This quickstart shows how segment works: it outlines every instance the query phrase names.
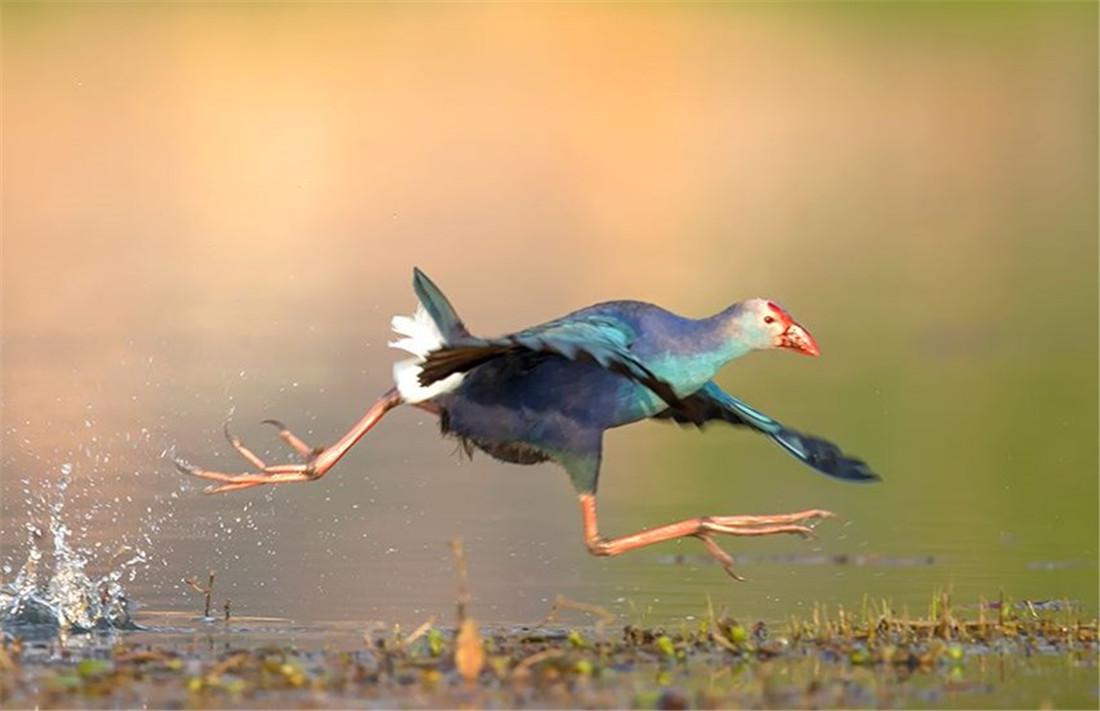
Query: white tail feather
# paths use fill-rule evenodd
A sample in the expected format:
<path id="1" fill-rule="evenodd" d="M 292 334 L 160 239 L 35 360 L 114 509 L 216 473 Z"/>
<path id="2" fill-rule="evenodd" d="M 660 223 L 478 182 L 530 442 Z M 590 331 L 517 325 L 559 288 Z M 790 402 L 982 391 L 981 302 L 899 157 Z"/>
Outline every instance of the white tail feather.
<path id="1" fill-rule="evenodd" d="M 394 316 L 391 322 L 392 330 L 397 334 L 405 337 L 388 343 L 390 347 L 406 351 L 416 357 L 400 361 L 394 364 L 393 373 L 396 386 L 406 402 L 413 403 L 426 401 L 457 388 L 464 378 L 464 374 L 457 372 L 426 387 L 419 383 L 420 366 L 430 352 L 441 348 L 447 343 L 437 325 L 422 305 L 419 305 L 413 317 L 401 316 Z"/>

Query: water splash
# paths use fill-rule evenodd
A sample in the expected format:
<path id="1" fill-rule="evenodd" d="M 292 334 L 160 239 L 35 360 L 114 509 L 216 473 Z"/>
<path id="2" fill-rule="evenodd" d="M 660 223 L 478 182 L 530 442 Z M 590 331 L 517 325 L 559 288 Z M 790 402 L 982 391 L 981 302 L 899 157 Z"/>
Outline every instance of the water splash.
<path id="1" fill-rule="evenodd" d="M 122 546 L 108 562 L 108 572 L 100 577 L 91 576 L 86 570 L 91 556 L 90 551 L 74 549 L 71 543 L 71 530 L 65 520 L 66 493 L 72 480 L 73 466 L 67 462 L 60 466 L 60 476 L 50 495 L 44 495 L 38 499 L 48 517 L 46 532 L 34 520 L 25 523 L 27 556 L 13 582 L 0 587 L 0 618 L 5 629 L 24 626 L 46 626 L 67 632 L 135 627 L 130 617 L 130 604 L 122 584 L 123 576 L 134 573 L 135 567 L 146 562 L 145 551 Z M 11 566 L 5 565 L 5 575 Z"/>

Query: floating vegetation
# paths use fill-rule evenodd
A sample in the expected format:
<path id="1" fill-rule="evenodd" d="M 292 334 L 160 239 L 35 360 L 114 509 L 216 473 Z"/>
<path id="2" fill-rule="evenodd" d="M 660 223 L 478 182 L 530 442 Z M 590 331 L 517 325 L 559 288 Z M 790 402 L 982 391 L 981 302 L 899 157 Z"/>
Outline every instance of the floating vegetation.
<path id="1" fill-rule="evenodd" d="M 154 633 L 138 633 L 146 642 L 130 643 L 124 635 L 112 646 L 68 649 L 54 641 L 7 640 L 0 655 L 0 703 L 17 706 L 160 706 L 367 705 L 431 707 L 476 706 L 557 706 L 665 708 L 751 706 L 823 707 L 943 703 L 946 698 L 989 699 L 1016 676 L 1013 669 L 1027 669 L 1031 678 L 1050 666 L 1075 670 L 1080 688 L 1060 687 L 1069 697 L 1016 698 L 1017 703 L 1079 705 L 1096 693 L 1097 621 L 1081 621 L 1072 605 L 1043 610 L 1000 599 L 995 610 L 986 601 L 958 609 L 947 592 L 933 594 L 926 613 L 915 617 L 869 598 L 858 612 L 818 605 L 809 617 L 774 623 L 741 621 L 710 606 L 697 622 L 677 628 L 612 627 L 595 606 L 556 603 L 555 615 L 571 610 L 596 616 L 601 624 L 584 626 L 480 627 L 467 612 L 469 601 L 460 544 L 456 544 L 460 583 L 460 621 L 445 630 L 429 620 L 406 636 L 398 630 L 367 635 L 355 650 L 302 650 L 289 645 L 236 646 L 233 631 L 220 625 L 196 634 L 208 644 L 158 645 Z"/>

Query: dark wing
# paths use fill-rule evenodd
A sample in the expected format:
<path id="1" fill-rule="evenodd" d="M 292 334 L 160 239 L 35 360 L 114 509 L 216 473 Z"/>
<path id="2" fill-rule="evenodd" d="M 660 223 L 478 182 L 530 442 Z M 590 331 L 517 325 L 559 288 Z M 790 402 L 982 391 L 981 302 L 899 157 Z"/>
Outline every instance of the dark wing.
<path id="1" fill-rule="evenodd" d="M 425 386 L 459 372 L 465 372 L 501 356 L 525 352 L 551 354 L 572 360 L 595 363 L 608 370 L 628 377 L 646 386 L 671 406 L 683 406 L 670 385 L 658 377 L 629 350 L 636 336 L 631 327 L 620 319 L 608 314 L 592 313 L 572 315 L 512 334 L 492 339 L 484 339 L 471 336 L 458 338 L 444 347 L 428 354 L 419 374 L 420 383 Z"/>
<path id="2" fill-rule="evenodd" d="M 703 388 L 682 400 L 682 406 L 671 406 L 655 415 L 654 419 L 670 419 L 685 425 L 694 425 L 700 428 L 713 421 L 720 421 L 737 426 L 746 426 L 768 436 L 793 456 L 821 473 L 844 480 L 867 482 L 881 480 L 879 476 L 870 470 L 867 464 L 861 460 L 845 455 L 838 446 L 826 440 L 791 429 L 725 392 L 713 382 L 708 382 Z"/>

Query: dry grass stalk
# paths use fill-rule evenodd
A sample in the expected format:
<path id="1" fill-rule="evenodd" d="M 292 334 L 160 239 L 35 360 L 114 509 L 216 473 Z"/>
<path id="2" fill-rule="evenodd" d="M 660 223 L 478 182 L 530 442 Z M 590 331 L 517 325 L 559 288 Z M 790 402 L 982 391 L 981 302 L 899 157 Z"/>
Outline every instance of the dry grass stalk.
<path id="1" fill-rule="evenodd" d="M 461 623 L 456 641 L 455 662 L 456 668 L 469 685 L 474 685 L 485 663 L 485 656 L 483 644 L 476 622 L 471 618 L 467 618 Z"/>
<path id="2" fill-rule="evenodd" d="M 456 602 L 456 611 L 458 622 L 458 631 L 454 659 L 456 668 L 469 685 L 473 686 L 485 663 L 484 646 L 476 622 L 468 616 L 468 608 L 470 600 L 468 569 L 461 538 L 456 537 L 451 542 L 452 551 L 455 557 L 458 580 L 458 586 Z"/>
<path id="3" fill-rule="evenodd" d="M 208 571 L 208 572 L 208 582 L 206 587 L 199 585 L 196 577 L 185 578 L 184 582 L 197 592 L 201 593 L 205 596 L 204 611 L 203 616 L 210 619 L 212 608 L 212 593 L 214 585 L 215 574 L 213 570 Z"/>
<path id="4" fill-rule="evenodd" d="M 455 557 L 458 580 L 458 588 L 456 601 L 457 617 L 460 626 L 466 618 L 470 597 L 468 575 L 468 569 L 461 538 L 457 537 L 451 540 L 452 551 Z"/>
<path id="5" fill-rule="evenodd" d="M 435 617 L 432 616 L 418 627 L 410 634 L 400 641 L 399 646 L 403 648 L 407 648 L 420 638 L 425 635 L 431 630 L 435 623 Z"/>

